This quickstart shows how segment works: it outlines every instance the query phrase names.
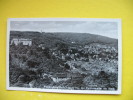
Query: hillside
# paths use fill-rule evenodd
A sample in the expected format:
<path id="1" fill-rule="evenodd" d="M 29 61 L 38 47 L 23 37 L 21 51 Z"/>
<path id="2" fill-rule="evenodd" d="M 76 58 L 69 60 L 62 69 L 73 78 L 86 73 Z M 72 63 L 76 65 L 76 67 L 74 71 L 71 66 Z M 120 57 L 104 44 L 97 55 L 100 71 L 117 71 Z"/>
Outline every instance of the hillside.
<path id="1" fill-rule="evenodd" d="M 118 46 L 118 40 L 116 39 L 106 37 L 98 35 L 96 35 L 88 33 L 70 33 L 62 32 L 46 33 L 42 33 L 36 32 L 26 31 L 22 32 L 18 31 L 12 31 L 10 32 L 11 36 L 11 40 L 13 38 L 27 38 L 34 39 L 34 40 L 39 42 L 37 43 L 44 43 L 44 44 L 53 46 L 56 45 L 54 44 L 58 42 L 60 43 L 64 43 L 70 45 L 82 45 L 80 46 L 84 45 L 94 43 L 104 44 L 115 47 L 117 50 Z M 71 43 L 74 42 L 74 44 Z"/>
<path id="2" fill-rule="evenodd" d="M 47 33 L 31 32 L 27 32 L 11 31 L 10 40 L 14 38 L 19 38 L 32 39 L 32 45 L 29 46 L 21 44 L 19 45 L 10 45 L 10 55 L 9 53 L 10 61 L 10 85 L 14 87 L 18 87 L 41 88 L 46 88 L 50 89 L 52 88 L 65 89 L 69 89 L 69 88 L 77 90 L 77 89 L 86 90 L 92 90 L 97 88 L 98 86 L 99 88 L 108 90 L 109 89 L 115 90 L 117 89 L 118 75 L 118 50 L 114 49 L 117 48 L 118 40 L 102 36 L 90 34 L 88 33 Z M 35 84 L 31 87 L 29 84 L 33 82 L 34 80 Z"/>

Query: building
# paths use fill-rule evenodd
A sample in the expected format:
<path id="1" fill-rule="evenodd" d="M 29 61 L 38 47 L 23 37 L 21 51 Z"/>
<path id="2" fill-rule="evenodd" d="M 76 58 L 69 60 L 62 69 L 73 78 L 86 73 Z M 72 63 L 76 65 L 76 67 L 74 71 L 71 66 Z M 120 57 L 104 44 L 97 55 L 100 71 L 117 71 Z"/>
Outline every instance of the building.
<path id="1" fill-rule="evenodd" d="M 15 44 L 16 45 L 22 44 L 23 45 L 31 46 L 32 44 L 32 40 L 30 39 L 25 39 L 21 38 L 19 39 L 15 38 L 11 40 L 11 45 Z"/>

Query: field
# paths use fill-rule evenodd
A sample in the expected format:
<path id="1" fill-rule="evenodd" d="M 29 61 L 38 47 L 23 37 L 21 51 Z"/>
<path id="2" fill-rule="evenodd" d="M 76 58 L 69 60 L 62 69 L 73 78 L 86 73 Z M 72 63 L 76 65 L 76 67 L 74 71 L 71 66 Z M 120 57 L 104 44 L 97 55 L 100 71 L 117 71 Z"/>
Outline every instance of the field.
<path id="1" fill-rule="evenodd" d="M 10 58 L 9 63 L 9 72 L 10 86 L 13 87 L 39 88 L 48 89 L 61 89 L 84 90 L 113 90 L 111 91 L 117 90 L 118 86 L 118 40 L 102 36 L 89 34 L 90 33 L 48 33 L 42 32 L 44 33 L 36 32 L 29 32 L 11 31 L 10 34 L 10 45 L 9 58 Z M 30 39 L 32 43 L 32 45 L 28 45 L 21 43 L 16 44 L 12 42 L 11 41 L 14 39 Z"/>

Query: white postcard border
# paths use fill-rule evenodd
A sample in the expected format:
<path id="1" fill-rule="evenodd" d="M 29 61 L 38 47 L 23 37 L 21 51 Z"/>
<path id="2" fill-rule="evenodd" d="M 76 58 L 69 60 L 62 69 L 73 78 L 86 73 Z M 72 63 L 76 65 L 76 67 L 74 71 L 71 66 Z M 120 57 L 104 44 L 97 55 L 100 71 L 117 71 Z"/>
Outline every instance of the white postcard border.
<path id="1" fill-rule="evenodd" d="M 121 94 L 121 89 L 122 85 L 121 87 L 122 81 L 122 36 L 121 19 L 116 19 L 100 18 L 9 18 L 7 24 L 7 41 L 6 46 L 7 44 L 6 49 L 6 89 L 8 90 L 12 90 L 29 91 L 33 91 L 44 92 L 48 92 L 65 93 L 70 93 L 87 94 Z M 88 21 L 105 22 L 117 22 L 118 24 L 118 60 L 119 58 L 118 65 L 118 89 L 117 91 L 113 91 L 99 90 L 70 90 L 54 89 L 46 89 L 30 88 L 10 87 L 9 84 L 9 48 L 10 50 L 9 46 L 10 32 L 10 22 L 13 21 Z"/>

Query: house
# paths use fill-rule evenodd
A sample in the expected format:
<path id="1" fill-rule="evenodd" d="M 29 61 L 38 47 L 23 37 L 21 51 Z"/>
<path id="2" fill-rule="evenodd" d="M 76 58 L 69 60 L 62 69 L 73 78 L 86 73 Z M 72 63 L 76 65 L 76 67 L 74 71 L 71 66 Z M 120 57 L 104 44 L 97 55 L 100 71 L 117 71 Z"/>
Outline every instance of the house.
<path id="1" fill-rule="evenodd" d="M 32 40 L 31 39 L 27 39 L 21 38 L 19 39 L 15 38 L 11 40 L 11 45 L 15 44 L 16 45 L 22 44 L 23 45 L 31 46 L 32 44 Z"/>

